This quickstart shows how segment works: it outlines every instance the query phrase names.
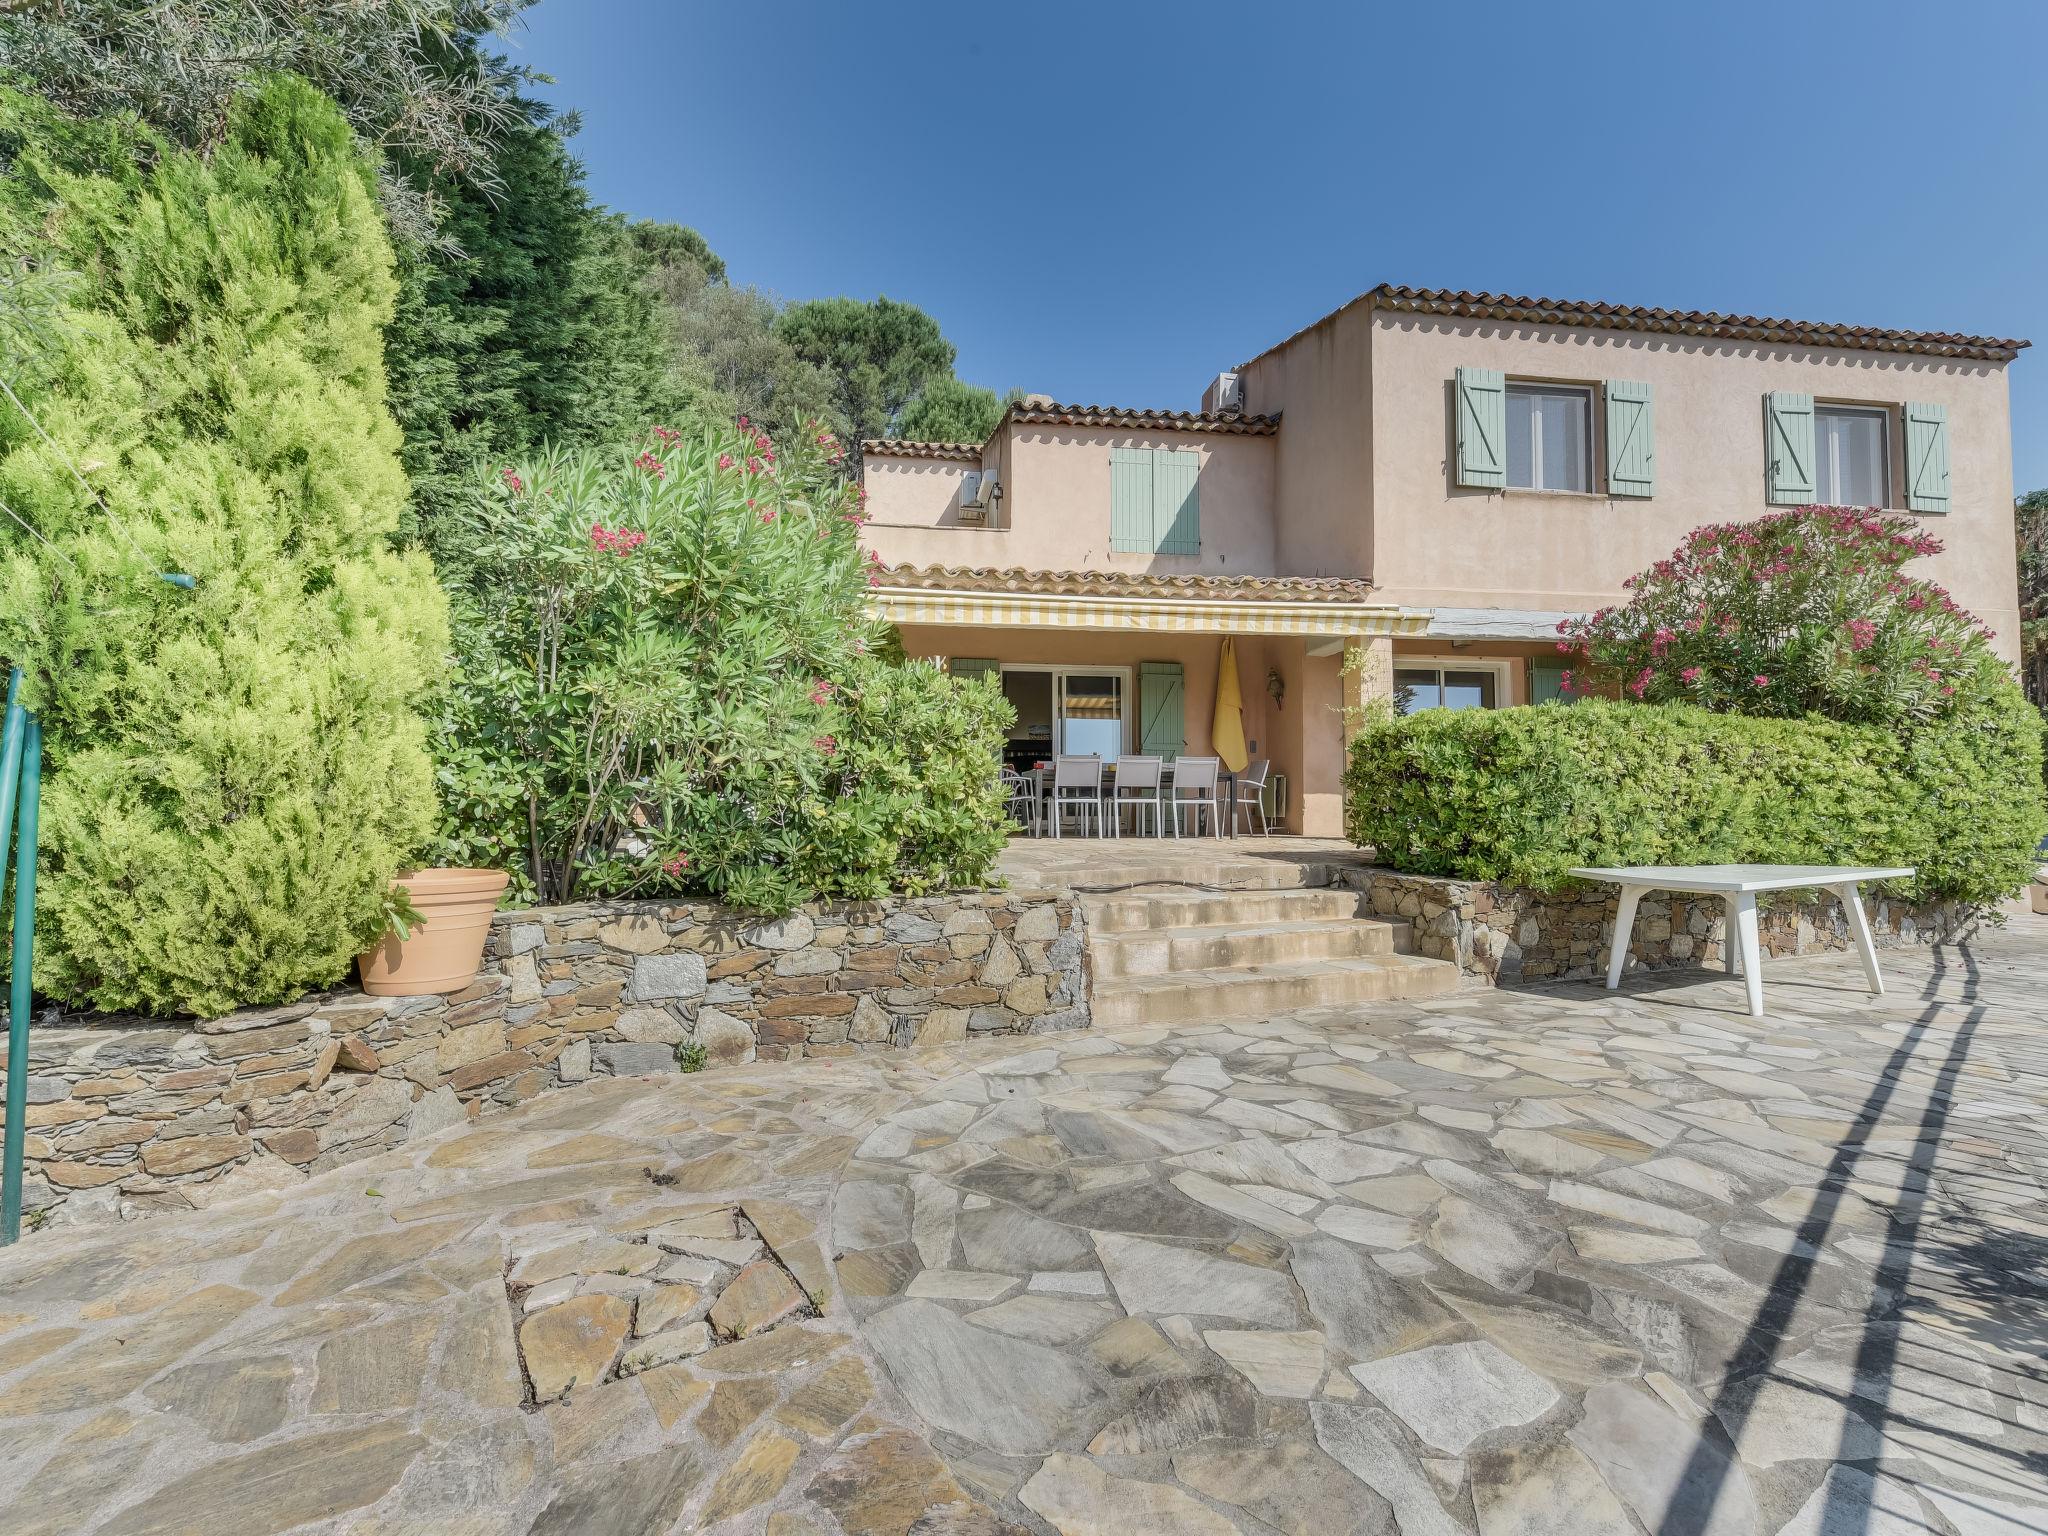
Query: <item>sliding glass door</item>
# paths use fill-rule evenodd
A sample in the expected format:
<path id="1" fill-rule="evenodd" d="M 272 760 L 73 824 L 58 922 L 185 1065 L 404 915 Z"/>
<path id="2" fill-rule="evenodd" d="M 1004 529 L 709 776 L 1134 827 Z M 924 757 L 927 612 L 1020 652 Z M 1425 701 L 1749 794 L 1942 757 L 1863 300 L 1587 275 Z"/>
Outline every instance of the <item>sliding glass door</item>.
<path id="1" fill-rule="evenodd" d="M 1095 754 L 1110 760 L 1124 751 L 1126 678 L 1118 673 L 1073 671 L 1059 674 L 1059 736 L 1061 753 L 1078 755 Z"/>
<path id="2" fill-rule="evenodd" d="M 1017 713 L 1005 754 L 1012 767 L 1027 768 L 1056 754 L 1099 754 L 1108 760 L 1128 749 L 1131 687 L 1128 668 L 1095 668 L 1005 663 L 1002 667 L 1002 689 Z"/>

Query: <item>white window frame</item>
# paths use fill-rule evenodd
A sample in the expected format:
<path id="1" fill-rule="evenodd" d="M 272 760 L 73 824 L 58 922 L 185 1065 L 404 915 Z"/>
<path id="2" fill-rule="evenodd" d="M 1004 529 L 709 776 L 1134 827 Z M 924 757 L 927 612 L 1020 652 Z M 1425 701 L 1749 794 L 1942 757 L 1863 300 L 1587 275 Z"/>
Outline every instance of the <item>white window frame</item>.
<path id="1" fill-rule="evenodd" d="M 1505 383 L 1506 398 L 1518 395 L 1576 395 L 1585 401 L 1585 426 L 1581 448 L 1584 458 L 1583 487 L 1577 490 L 1543 485 L 1542 440 L 1539 411 L 1531 432 L 1531 474 L 1535 484 L 1519 485 L 1505 478 L 1511 471 L 1511 461 L 1505 440 L 1502 445 L 1502 464 L 1506 490 L 1556 495 L 1597 495 L 1599 482 L 1595 456 L 1595 422 L 1597 397 L 1594 385 L 1511 377 Z"/>
<path id="2" fill-rule="evenodd" d="M 1888 406 L 1845 402 L 1816 401 L 1814 405 L 1815 442 L 1814 489 L 1816 502 L 1825 505 L 1842 505 L 1822 493 L 1822 479 L 1820 423 L 1822 416 L 1863 416 L 1876 418 L 1879 425 L 1880 496 L 1874 505 L 1884 508 L 1892 507 L 1893 486 L 1892 459 L 1893 445 L 1892 412 Z M 1829 471 L 1830 478 L 1840 481 L 1839 467 L 1831 457 Z"/>
<path id="3" fill-rule="evenodd" d="M 1515 693 L 1511 679 L 1518 662 L 1510 659 L 1451 655 L 1410 655 L 1396 652 L 1392 659 L 1392 671 L 1424 669 L 1490 672 L 1495 678 L 1496 709 L 1513 706 Z"/>
<path id="4" fill-rule="evenodd" d="M 1055 664 L 999 662 L 999 672 L 1043 673 L 1052 675 L 1054 730 L 1053 755 L 1065 754 L 1064 723 L 1059 713 L 1066 674 L 1114 676 L 1120 680 L 1119 694 L 1121 721 L 1122 753 L 1133 751 L 1133 669 L 1128 666 L 1083 664 Z"/>

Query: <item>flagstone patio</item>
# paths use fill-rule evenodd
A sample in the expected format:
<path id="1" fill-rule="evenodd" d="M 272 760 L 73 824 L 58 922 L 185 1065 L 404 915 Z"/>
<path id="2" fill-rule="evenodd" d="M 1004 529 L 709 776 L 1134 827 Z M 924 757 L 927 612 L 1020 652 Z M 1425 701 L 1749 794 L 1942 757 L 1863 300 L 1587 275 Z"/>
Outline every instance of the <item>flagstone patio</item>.
<path id="1" fill-rule="evenodd" d="M 1738 982 L 1669 972 L 1611 994 L 1579 986 L 1323 1008 L 1252 1023 L 989 1041 L 950 1050 L 590 1083 L 282 1191 L 120 1229 L 39 1234 L 0 1258 L 0 1532 L 632 1535 L 651 1533 L 1371 1533 L 1375 1536 L 1894 1536 L 2013 1536 L 2048 1528 L 2048 1038 L 2048 922 L 2029 919 L 1959 950 L 1886 952 L 1889 997 L 1866 999 L 1848 957 L 1774 964 L 1768 1019 L 1742 1017 Z"/>

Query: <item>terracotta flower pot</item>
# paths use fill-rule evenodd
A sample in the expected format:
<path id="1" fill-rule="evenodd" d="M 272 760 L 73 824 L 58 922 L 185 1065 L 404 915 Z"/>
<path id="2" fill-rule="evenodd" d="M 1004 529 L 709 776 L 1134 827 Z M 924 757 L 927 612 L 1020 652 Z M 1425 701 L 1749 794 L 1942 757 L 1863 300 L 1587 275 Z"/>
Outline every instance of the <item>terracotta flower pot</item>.
<path id="1" fill-rule="evenodd" d="M 404 941 L 388 929 L 377 946 L 358 957 L 361 985 L 365 993 L 382 996 L 451 993 L 468 986 L 477 973 L 492 915 L 510 879 L 503 871 L 476 869 L 429 869 L 403 872 L 393 878 L 393 888 L 402 887 L 420 917 Z"/>

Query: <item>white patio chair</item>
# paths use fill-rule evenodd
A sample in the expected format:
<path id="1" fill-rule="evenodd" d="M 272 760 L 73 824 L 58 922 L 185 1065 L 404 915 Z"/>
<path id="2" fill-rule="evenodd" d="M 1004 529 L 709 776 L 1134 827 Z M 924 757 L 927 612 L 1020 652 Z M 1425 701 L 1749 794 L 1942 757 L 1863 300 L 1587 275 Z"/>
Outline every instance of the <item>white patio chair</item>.
<path id="1" fill-rule="evenodd" d="M 1038 795 L 1035 783 L 1030 777 L 1004 766 L 999 775 L 999 781 L 1005 793 L 1007 812 L 1035 836 L 1039 835 Z"/>
<path id="2" fill-rule="evenodd" d="M 1163 758 L 1158 756 L 1118 756 L 1110 806 L 1110 826 L 1112 835 L 1120 838 L 1124 809 L 1131 809 L 1134 835 L 1143 835 L 1143 811 L 1150 809 L 1155 837 L 1164 835 L 1162 790 Z"/>
<path id="3" fill-rule="evenodd" d="M 1064 812 L 1074 811 L 1083 836 L 1087 830 L 1087 814 L 1091 809 L 1095 813 L 1097 835 L 1103 835 L 1102 760 L 1098 755 L 1076 756 L 1061 755 L 1055 759 L 1052 801 L 1049 811 L 1053 838 L 1060 838 Z"/>
<path id="4" fill-rule="evenodd" d="M 1212 833 L 1219 838 L 1222 834 L 1218 793 L 1219 759 L 1213 756 L 1192 758 L 1183 756 L 1176 759 L 1172 790 L 1171 804 L 1174 815 L 1174 836 L 1183 836 L 1184 817 L 1189 809 L 1194 810 L 1196 835 L 1201 835 L 1201 811 L 1208 811 Z"/>
<path id="5" fill-rule="evenodd" d="M 1252 811 L 1257 812 L 1261 829 L 1265 835 L 1270 836 L 1272 831 L 1263 806 L 1264 793 L 1271 771 L 1270 759 L 1260 759 L 1248 773 L 1237 775 L 1231 799 L 1231 820 L 1233 835 L 1236 830 L 1238 816 L 1243 814 L 1245 829 L 1249 833 Z"/>

